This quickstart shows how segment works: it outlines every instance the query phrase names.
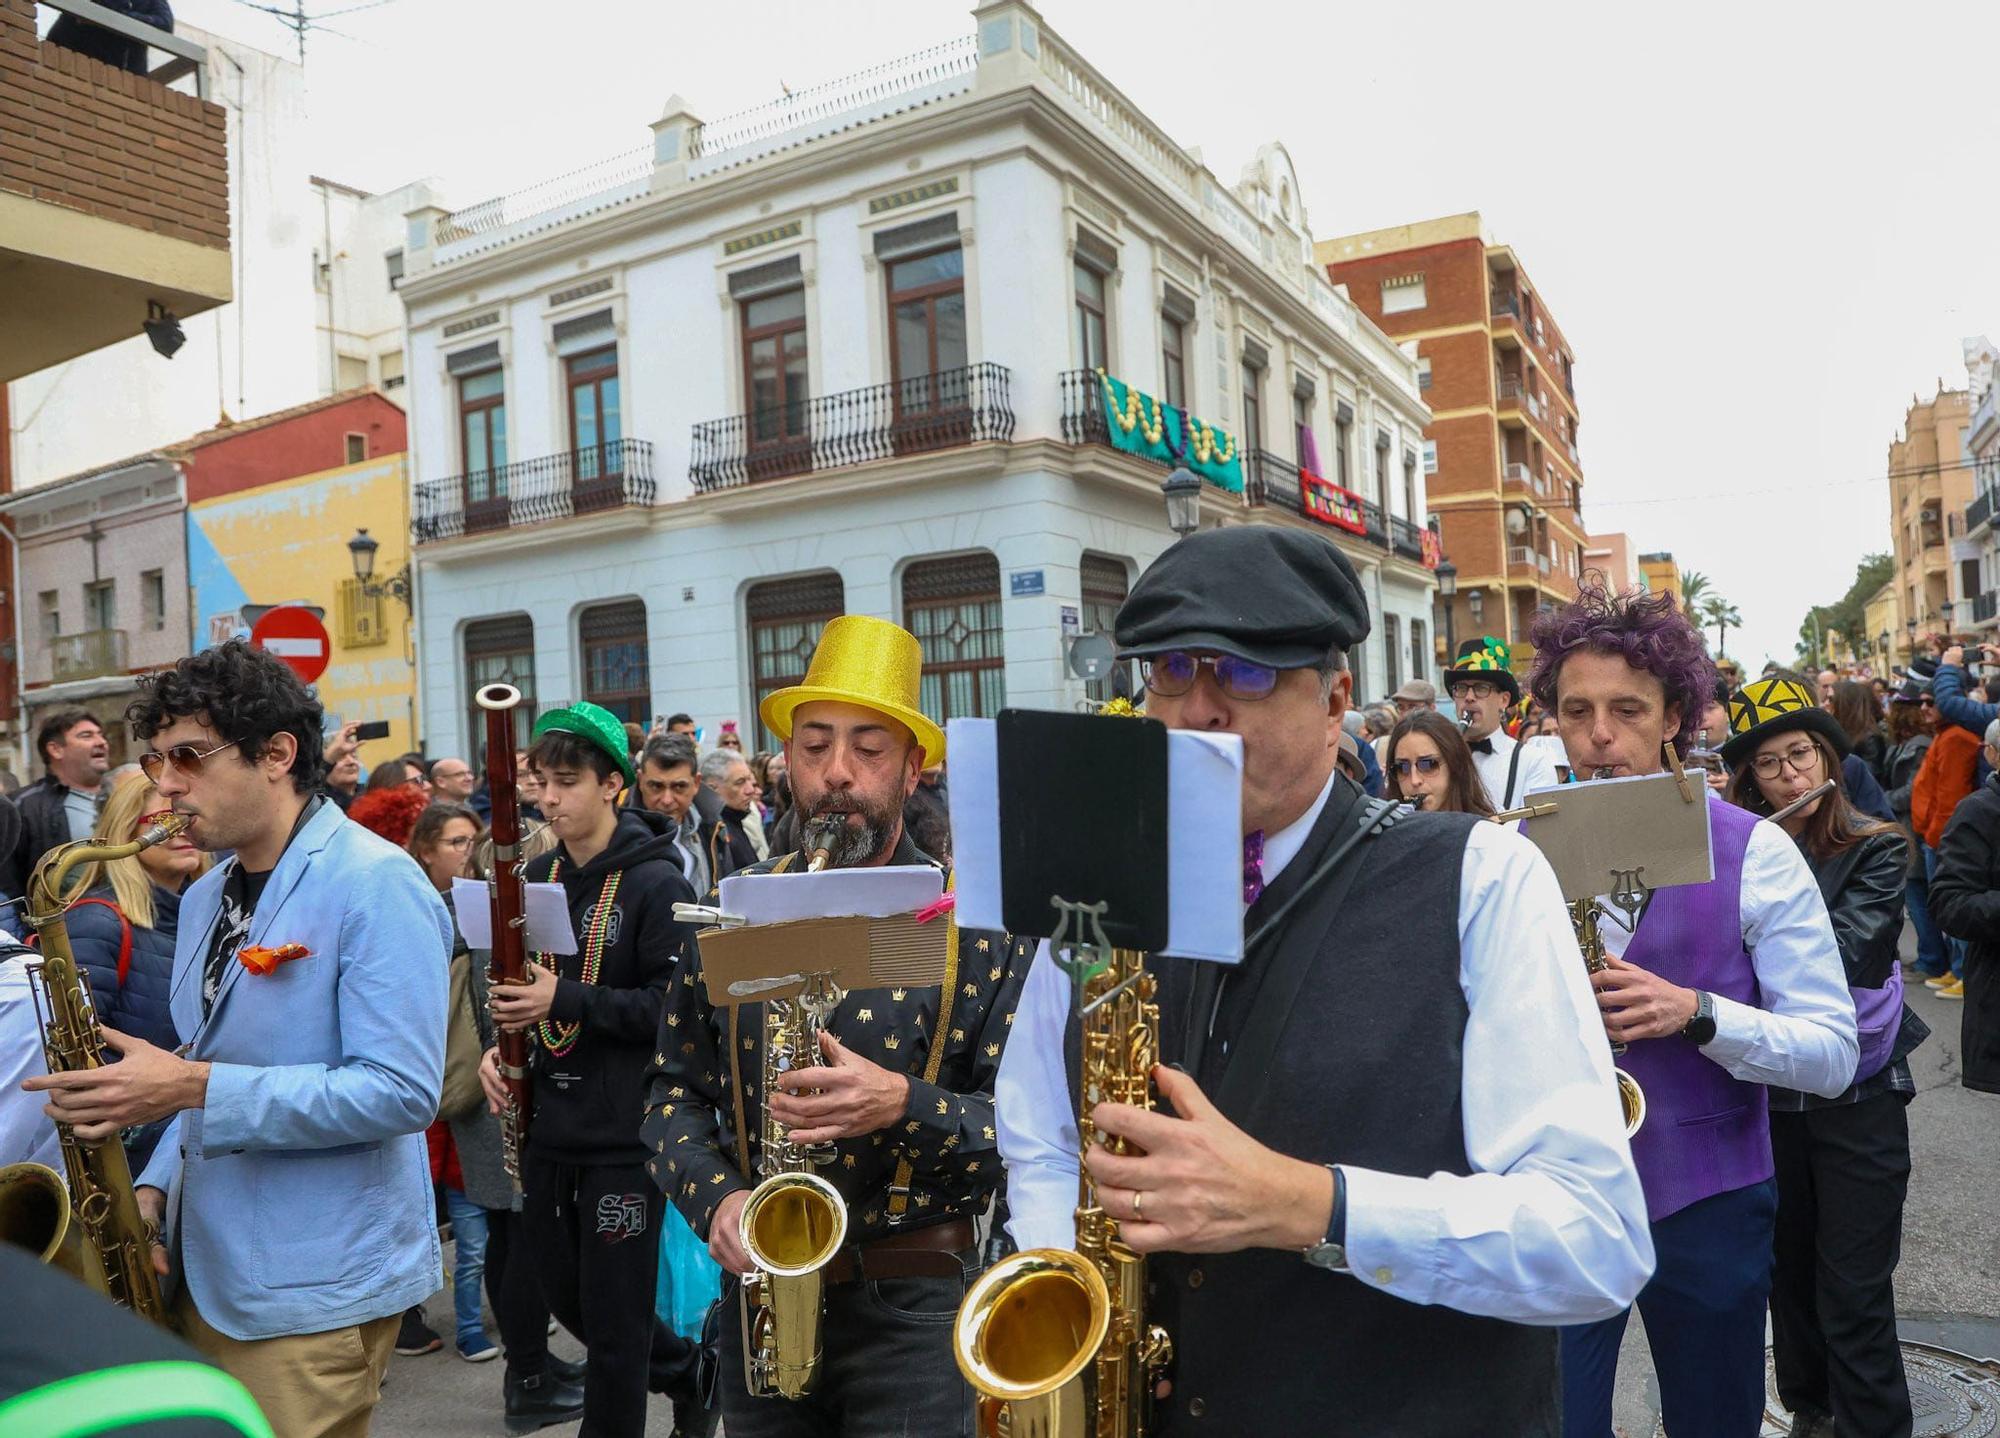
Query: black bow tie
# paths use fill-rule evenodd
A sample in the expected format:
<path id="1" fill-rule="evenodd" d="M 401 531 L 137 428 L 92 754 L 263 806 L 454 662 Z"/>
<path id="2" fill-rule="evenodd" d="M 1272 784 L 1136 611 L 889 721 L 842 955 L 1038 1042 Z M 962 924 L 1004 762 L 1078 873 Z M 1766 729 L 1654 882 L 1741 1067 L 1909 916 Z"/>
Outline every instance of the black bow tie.
<path id="1" fill-rule="evenodd" d="M 1468 741 L 1470 749 L 1476 753 L 1482 753 L 1490 756 L 1495 752 L 1491 736 L 1476 740 Z"/>

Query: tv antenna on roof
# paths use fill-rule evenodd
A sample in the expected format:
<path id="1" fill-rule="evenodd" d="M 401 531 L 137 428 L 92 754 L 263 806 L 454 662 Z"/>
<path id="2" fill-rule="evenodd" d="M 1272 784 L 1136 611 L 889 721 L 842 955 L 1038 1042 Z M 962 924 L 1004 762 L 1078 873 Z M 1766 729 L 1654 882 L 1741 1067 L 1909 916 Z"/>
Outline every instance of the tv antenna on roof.
<path id="1" fill-rule="evenodd" d="M 390 4 L 395 0 L 371 0 L 315 14 L 309 13 L 303 0 L 295 0 L 291 8 L 259 3 L 254 0 L 236 0 L 248 8 L 269 14 L 295 33 L 300 63 L 304 64 L 307 31 L 317 31 L 352 40 L 357 38 L 323 24 L 325 20 L 361 11 L 370 10 Z"/>

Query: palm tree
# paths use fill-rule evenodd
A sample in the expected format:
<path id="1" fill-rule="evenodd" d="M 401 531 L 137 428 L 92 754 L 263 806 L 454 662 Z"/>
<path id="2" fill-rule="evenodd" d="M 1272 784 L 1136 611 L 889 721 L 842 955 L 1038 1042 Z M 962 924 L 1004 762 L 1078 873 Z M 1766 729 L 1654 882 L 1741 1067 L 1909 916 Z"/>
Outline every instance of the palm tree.
<path id="1" fill-rule="evenodd" d="M 1736 607 L 1719 594 L 1713 594 L 1703 602 L 1700 615 L 1703 624 L 1715 624 L 1718 629 L 1718 640 L 1715 653 L 1719 657 L 1725 653 L 1726 630 L 1731 627 L 1741 628 L 1741 615 Z"/>
<path id="2" fill-rule="evenodd" d="M 1681 606 L 1683 613 L 1690 615 L 1697 614 L 1704 598 L 1711 590 L 1711 583 L 1706 576 L 1696 571 L 1685 571 L 1680 574 Z"/>

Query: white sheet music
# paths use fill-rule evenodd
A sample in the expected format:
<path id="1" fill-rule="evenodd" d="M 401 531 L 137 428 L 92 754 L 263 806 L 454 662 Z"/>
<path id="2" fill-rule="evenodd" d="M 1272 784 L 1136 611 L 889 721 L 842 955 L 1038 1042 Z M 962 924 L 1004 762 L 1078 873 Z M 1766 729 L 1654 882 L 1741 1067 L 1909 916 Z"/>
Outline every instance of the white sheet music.
<path id="1" fill-rule="evenodd" d="M 525 883 L 526 943 L 531 950 L 556 954 L 577 953 L 577 941 L 571 923 L 564 890 L 558 882 Z M 485 881 L 461 877 L 453 879 L 453 902 L 459 929 L 469 947 L 483 949 L 492 948 L 492 918 L 490 888 Z"/>
<path id="2" fill-rule="evenodd" d="M 928 865 L 823 870 L 819 873 L 741 874 L 723 878 L 719 887 L 719 905 L 724 913 L 740 917 L 754 925 L 818 918 L 855 917 L 887 917 L 915 912 L 937 901 L 943 890 L 943 872 Z"/>

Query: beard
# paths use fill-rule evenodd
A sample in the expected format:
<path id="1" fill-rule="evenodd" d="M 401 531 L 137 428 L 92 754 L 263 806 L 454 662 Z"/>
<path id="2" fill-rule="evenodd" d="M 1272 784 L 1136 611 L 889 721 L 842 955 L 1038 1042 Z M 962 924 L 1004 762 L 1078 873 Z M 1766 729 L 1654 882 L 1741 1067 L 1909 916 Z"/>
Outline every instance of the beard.
<path id="1" fill-rule="evenodd" d="M 844 795 L 827 795 L 801 807 L 799 846 L 801 857 L 810 861 L 813 842 L 813 825 L 818 820 L 832 814 L 846 814 L 853 817 L 835 832 L 828 854 L 827 868 L 853 867 L 874 858 L 888 846 L 896 832 L 902 816 L 901 804 L 893 800 L 873 800 L 851 792 Z"/>

